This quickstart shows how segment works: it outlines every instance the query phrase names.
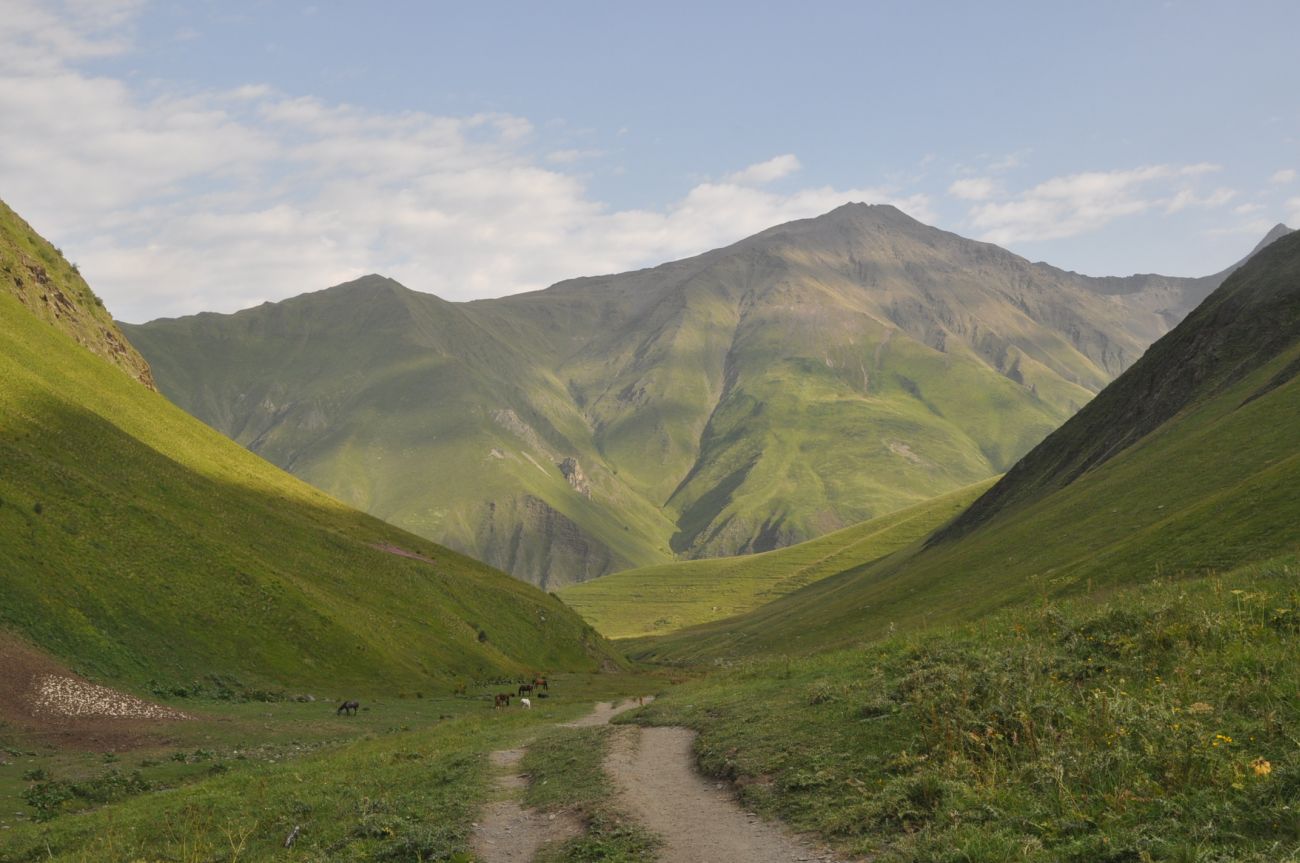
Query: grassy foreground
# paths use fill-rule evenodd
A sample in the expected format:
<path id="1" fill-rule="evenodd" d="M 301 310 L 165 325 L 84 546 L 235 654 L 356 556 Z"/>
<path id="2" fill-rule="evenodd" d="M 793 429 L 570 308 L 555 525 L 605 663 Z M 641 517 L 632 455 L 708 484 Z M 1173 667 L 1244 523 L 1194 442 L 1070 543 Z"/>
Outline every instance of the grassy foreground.
<path id="1" fill-rule="evenodd" d="M 582 715 L 594 700 L 606 700 L 646 689 L 646 679 L 630 675 L 575 675 L 554 678 L 551 698 L 535 702 L 534 710 L 493 711 L 488 697 L 399 699 L 370 703 L 353 719 L 335 718 L 330 704 L 209 704 L 200 720 L 171 726 L 167 743 L 117 754 L 79 753 L 46 749 L 0 731 L 0 826 L 0 859 L 8 863 L 42 860 L 79 861 L 177 860 L 467 860 L 471 824 L 488 792 L 488 751 L 517 746 L 543 726 Z M 282 845 L 295 826 L 301 828 L 291 851 Z M 10 813 L 24 809 L 27 814 L 18 820 Z"/>
<path id="2" fill-rule="evenodd" d="M 870 562 L 919 541 L 958 514 L 994 482 L 990 479 L 939 497 L 790 547 L 748 556 L 691 561 L 627 570 L 560 589 L 559 596 L 608 638 L 622 638 L 665 633 L 743 613 L 818 580 Z"/>
<path id="3" fill-rule="evenodd" d="M 1228 574 L 1182 582 L 1160 581 L 1115 595 L 1106 603 L 1089 596 L 1063 603 L 1049 602 L 940 634 L 895 637 L 866 648 L 796 660 L 755 663 L 686 685 L 644 709 L 640 722 L 689 725 L 701 731 L 696 754 L 705 773 L 735 781 L 746 804 L 883 861 L 1278 861 L 1300 855 L 1300 693 L 1300 559 L 1293 555 Z"/>

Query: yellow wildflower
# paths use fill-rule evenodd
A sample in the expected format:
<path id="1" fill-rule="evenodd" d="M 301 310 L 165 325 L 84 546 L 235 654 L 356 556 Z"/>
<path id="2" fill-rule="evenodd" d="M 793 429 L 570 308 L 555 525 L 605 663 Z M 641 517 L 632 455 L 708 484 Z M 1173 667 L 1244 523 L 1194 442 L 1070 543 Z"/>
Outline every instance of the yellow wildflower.
<path id="1" fill-rule="evenodd" d="M 1262 777 L 1270 775 L 1272 770 L 1271 762 L 1261 757 L 1251 762 L 1254 773 L 1258 777 Z"/>

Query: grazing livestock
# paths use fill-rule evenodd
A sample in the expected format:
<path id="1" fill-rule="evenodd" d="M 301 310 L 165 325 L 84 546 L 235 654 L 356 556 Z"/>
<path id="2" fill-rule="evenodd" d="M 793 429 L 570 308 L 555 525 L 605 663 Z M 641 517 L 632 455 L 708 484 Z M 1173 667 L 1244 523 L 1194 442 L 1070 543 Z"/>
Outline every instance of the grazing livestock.
<path id="1" fill-rule="evenodd" d="M 512 696 L 510 693 L 503 693 L 495 695 L 494 709 L 505 707 L 508 707 Z"/>
<path id="2" fill-rule="evenodd" d="M 547 691 L 549 688 L 546 678 L 538 676 L 540 677 L 535 678 L 533 682 L 533 686 Z"/>
<path id="3" fill-rule="evenodd" d="M 518 696 L 523 696 L 527 693 L 531 693 L 533 690 L 533 686 L 528 684 L 521 684 L 518 688 Z"/>
<path id="4" fill-rule="evenodd" d="M 526 709 L 531 709 L 532 704 L 529 698 L 523 696 L 520 701 L 521 706 Z"/>
<path id="5" fill-rule="evenodd" d="M 340 715 L 346 713 L 349 715 L 354 715 L 359 707 L 359 702 L 355 700 L 350 700 L 342 702 L 336 711 L 336 715 Z"/>

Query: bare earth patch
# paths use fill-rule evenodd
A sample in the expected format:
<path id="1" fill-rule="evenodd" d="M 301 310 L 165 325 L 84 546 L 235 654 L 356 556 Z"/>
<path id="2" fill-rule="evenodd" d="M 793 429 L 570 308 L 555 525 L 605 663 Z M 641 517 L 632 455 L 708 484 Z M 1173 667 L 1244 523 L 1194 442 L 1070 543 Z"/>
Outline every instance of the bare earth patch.
<path id="1" fill-rule="evenodd" d="M 661 863 L 791 863 L 798 860 L 831 863 L 840 859 L 811 841 L 795 835 L 742 809 L 722 783 L 709 782 L 695 771 L 692 750 L 694 732 L 683 728 L 627 728 L 619 730 L 604 767 L 620 791 L 620 808 L 663 839 Z"/>
<path id="2" fill-rule="evenodd" d="M 149 702 L 112 689 L 61 675 L 45 675 L 36 679 L 30 699 L 33 712 L 39 715 L 78 718 L 97 717 L 184 720 L 193 718 L 183 712 Z"/>
<path id="3" fill-rule="evenodd" d="M 523 748 L 493 752 L 490 757 L 492 765 L 503 772 L 497 778 L 496 790 L 507 797 L 489 803 L 474 826 L 473 847 L 475 858 L 486 863 L 523 863 L 532 859 L 543 845 L 565 841 L 581 834 L 583 830 L 582 824 L 572 815 L 564 812 L 547 814 L 521 806 L 516 797 L 528 780 L 517 772 L 517 766 L 524 754 Z"/>

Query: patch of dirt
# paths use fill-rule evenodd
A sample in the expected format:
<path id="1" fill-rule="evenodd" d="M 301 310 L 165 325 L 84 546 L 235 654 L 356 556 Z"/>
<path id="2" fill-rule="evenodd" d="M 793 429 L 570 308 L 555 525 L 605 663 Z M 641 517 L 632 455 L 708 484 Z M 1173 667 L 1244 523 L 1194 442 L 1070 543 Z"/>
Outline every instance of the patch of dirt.
<path id="1" fill-rule="evenodd" d="M 831 863 L 840 859 L 808 840 L 791 834 L 741 808 L 723 783 L 709 782 L 695 771 L 692 749 L 695 733 L 685 728 L 646 728 L 626 727 L 617 733 L 604 767 L 619 790 L 621 809 L 664 840 L 660 858 L 663 863 L 790 863 L 796 861 Z"/>
<path id="2" fill-rule="evenodd" d="M 527 778 L 518 773 L 517 767 L 524 754 L 523 748 L 493 752 L 490 757 L 493 767 L 501 771 L 496 782 L 497 793 L 506 796 L 487 805 L 474 826 L 472 845 L 476 859 L 488 863 L 523 863 L 532 859 L 543 845 L 566 841 L 581 834 L 584 826 L 573 814 L 562 812 L 549 814 L 524 808 L 516 797 L 527 784 Z"/>
<path id="3" fill-rule="evenodd" d="M 100 751 L 121 751 L 165 743 L 170 722 L 192 718 L 179 711 L 89 682 L 73 674 L 56 660 L 12 634 L 0 632 L 0 724 L 5 725 L 4 735 L 34 744 Z"/>
<path id="4" fill-rule="evenodd" d="M 375 543 L 370 546 L 380 551 L 398 556 L 417 560 L 431 564 L 435 562 L 433 558 L 405 549 L 390 543 Z"/>
<path id="5" fill-rule="evenodd" d="M 564 723 L 559 727 L 574 728 L 580 728 L 598 726 L 608 724 L 613 717 L 653 700 L 653 696 L 647 696 L 641 699 L 629 699 L 618 705 L 608 702 L 601 702 L 596 705 L 592 712 L 581 718 L 568 723 Z"/>

